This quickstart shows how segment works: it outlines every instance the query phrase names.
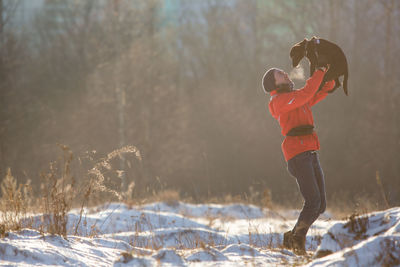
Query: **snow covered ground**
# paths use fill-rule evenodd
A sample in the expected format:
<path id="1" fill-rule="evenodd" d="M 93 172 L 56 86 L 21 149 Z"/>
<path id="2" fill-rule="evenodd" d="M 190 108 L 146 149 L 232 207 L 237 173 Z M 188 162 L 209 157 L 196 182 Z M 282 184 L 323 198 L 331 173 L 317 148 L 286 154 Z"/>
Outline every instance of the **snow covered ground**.
<path id="1" fill-rule="evenodd" d="M 130 206 L 120 203 L 115 203 L 86 210 L 78 228 L 75 227 L 79 219 L 79 209 L 69 213 L 68 228 L 69 233 L 67 239 L 57 236 L 40 233 L 36 230 L 25 229 L 21 231 L 9 233 L 7 237 L 0 238 L 0 265 L 23 266 L 41 265 L 80 266 L 215 266 L 289 266 L 296 265 L 319 266 L 400 266 L 400 208 L 393 208 L 344 221 L 332 220 L 329 215 L 322 215 L 309 231 L 306 247 L 309 255 L 301 257 L 281 247 L 283 233 L 293 227 L 298 213 L 294 211 L 283 211 L 277 212 L 250 205 L 236 204 L 225 205 L 207 204 L 197 205 L 178 202 L 172 204 L 156 203 L 140 206 Z M 39 215 L 35 224 L 40 225 Z"/>

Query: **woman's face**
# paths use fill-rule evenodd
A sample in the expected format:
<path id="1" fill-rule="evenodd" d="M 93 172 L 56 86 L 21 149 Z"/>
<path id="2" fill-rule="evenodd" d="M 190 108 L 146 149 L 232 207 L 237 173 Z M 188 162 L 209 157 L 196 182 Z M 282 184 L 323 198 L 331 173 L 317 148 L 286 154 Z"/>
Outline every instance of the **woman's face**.
<path id="1" fill-rule="evenodd" d="M 281 70 L 276 70 L 274 73 L 275 83 L 277 86 L 283 84 L 293 84 L 293 83 L 288 76 L 289 75 L 285 72 Z"/>

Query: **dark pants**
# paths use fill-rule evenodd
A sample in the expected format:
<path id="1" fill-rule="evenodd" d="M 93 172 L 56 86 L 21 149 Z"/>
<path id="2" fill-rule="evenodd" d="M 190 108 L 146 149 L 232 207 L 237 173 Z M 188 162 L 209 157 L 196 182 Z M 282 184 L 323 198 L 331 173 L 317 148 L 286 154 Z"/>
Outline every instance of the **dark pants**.
<path id="1" fill-rule="evenodd" d="M 288 161 L 288 170 L 292 176 L 296 178 L 299 188 L 304 199 L 304 205 L 297 222 L 293 230 L 297 234 L 305 236 L 309 228 L 319 215 L 325 211 L 326 207 L 325 185 L 324 176 L 319 160 L 317 152 L 313 151 L 307 151 L 297 155 Z"/>

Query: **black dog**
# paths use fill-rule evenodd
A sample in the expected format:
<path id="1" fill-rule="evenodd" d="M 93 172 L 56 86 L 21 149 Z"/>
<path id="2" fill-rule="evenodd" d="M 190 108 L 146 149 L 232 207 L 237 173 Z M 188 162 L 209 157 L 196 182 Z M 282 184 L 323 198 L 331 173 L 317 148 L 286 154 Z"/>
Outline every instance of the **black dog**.
<path id="1" fill-rule="evenodd" d="M 304 56 L 306 56 L 310 63 L 310 77 L 314 72 L 316 67 L 330 65 L 329 69 L 325 75 L 323 80 L 318 90 L 321 90 L 326 81 L 335 80 L 335 87 L 329 92 L 331 93 L 342 85 L 341 84 L 338 77 L 344 75 L 343 84 L 343 88 L 346 95 L 348 95 L 347 83 L 348 77 L 348 66 L 346 57 L 340 47 L 333 43 L 326 40 L 315 37 L 313 37 L 309 40 L 305 39 L 292 47 L 290 51 L 290 56 L 292 60 L 292 66 L 296 67 Z"/>

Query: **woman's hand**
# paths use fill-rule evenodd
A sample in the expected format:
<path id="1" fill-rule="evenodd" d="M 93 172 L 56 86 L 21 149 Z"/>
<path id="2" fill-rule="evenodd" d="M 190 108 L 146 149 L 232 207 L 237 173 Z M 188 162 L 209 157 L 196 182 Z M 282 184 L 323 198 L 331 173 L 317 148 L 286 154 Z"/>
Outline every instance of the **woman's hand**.
<path id="1" fill-rule="evenodd" d="M 321 71 L 327 72 L 330 66 L 330 64 L 326 64 L 326 66 L 319 66 L 318 69 L 323 70 Z"/>

